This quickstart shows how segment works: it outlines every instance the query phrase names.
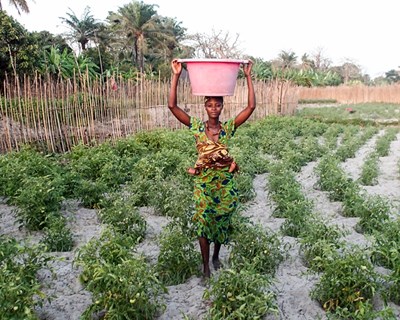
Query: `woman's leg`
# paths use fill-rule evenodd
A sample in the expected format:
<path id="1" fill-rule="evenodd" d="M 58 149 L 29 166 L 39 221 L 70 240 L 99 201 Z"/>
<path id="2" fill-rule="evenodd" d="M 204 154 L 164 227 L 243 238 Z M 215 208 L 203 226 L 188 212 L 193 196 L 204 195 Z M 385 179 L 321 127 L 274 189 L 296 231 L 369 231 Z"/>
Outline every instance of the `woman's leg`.
<path id="1" fill-rule="evenodd" d="M 204 275 L 206 278 L 210 278 L 209 257 L 210 245 L 208 241 L 205 237 L 199 237 L 199 241 L 200 247 L 203 263 L 203 269 Z"/>
<path id="2" fill-rule="evenodd" d="M 215 270 L 218 270 L 221 266 L 221 264 L 219 258 L 219 254 L 221 246 L 222 245 L 218 242 L 215 242 L 214 245 L 214 250 L 212 258 L 213 265 Z"/>

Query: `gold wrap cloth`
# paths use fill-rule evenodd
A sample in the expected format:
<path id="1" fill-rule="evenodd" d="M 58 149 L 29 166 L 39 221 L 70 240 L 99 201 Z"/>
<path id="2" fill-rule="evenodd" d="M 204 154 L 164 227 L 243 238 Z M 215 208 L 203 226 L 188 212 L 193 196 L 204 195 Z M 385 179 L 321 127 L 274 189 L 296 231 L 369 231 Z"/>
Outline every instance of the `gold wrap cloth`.
<path id="1" fill-rule="evenodd" d="M 197 142 L 196 146 L 198 153 L 198 158 L 195 164 L 195 169 L 199 170 L 207 168 L 213 168 L 217 169 L 227 167 L 231 165 L 233 161 L 233 157 L 229 153 L 226 145 L 219 142 L 215 142 L 211 140 L 208 140 L 204 142 Z"/>

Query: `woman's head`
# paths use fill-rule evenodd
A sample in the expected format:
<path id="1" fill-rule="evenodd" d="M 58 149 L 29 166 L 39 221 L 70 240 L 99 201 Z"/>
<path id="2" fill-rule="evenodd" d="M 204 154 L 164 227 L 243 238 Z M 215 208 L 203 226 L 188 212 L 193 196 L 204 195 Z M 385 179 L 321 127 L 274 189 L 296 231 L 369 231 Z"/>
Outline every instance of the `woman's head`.
<path id="1" fill-rule="evenodd" d="M 223 97 L 221 96 L 206 96 L 204 99 L 204 103 L 207 113 L 210 118 L 218 118 L 223 108 Z"/>
<path id="2" fill-rule="evenodd" d="M 223 96 L 205 96 L 204 99 L 205 106 L 206 105 L 208 101 L 213 100 L 217 100 L 221 103 L 223 104 Z"/>

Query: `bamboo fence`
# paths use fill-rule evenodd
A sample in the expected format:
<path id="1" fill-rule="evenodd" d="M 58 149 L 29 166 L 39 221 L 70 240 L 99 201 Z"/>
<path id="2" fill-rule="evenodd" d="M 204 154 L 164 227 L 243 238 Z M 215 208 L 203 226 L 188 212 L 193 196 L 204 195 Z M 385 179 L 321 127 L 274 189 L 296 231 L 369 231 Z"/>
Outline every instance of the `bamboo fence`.
<path id="1" fill-rule="evenodd" d="M 150 80 L 143 78 L 132 80 L 117 79 L 112 81 L 90 80 L 87 76 L 78 80 L 45 80 L 39 77 L 34 78 L 24 77 L 23 79 L 5 80 L 0 91 L 0 153 L 18 150 L 25 144 L 34 145 L 45 152 L 67 152 L 75 145 L 82 143 L 89 145 L 94 145 L 107 141 L 119 139 L 139 132 L 161 128 L 179 129 L 183 126 L 177 121 L 167 107 L 170 82 L 161 80 Z M 257 108 L 249 120 L 255 120 L 271 115 L 294 115 L 298 100 L 298 88 L 286 81 L 260 82 L 254 82 L 257 102 Z M 191 94 L 190 82 L 181 78 L 178 88 L 178 104 L 191 115 L 205 118 L 203 98 Z M 238 79 L 234 96 L 225 97 L 221 121 L 237 115 L 247 104 L 247 86 L 244 80 Z"/>
<path id="2" fill-rule="evenodd" d="M 299 100 L 335 100 L 339 103 L 344 104 L 350 104 L 369 103 L 373 102 L 380 103 L 400 103 L 400 84 L 392 84 L 394 85 L 378 86 L 367 86 L 363 85 L 349 86 L 323 87 L 317 87 L 307 88 L 303 87 L 299 88 Z"/>

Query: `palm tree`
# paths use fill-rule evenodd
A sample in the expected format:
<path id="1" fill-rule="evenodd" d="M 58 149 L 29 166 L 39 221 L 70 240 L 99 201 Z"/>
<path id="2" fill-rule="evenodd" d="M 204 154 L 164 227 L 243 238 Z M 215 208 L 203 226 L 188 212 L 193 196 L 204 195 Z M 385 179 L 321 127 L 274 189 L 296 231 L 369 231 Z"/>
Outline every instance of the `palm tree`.
<path id="1" fill-rule="evenodd" d="M 283 50 L 278 56 L 279 56 L 279 59 L 282 64 L 282 69 L 289 69 L 295 66 L 295 65 L 297 61 L 297 57 L 295 53 L 291 51 L 289 52 Z"/>
<path id="2" fill-rule="evenodd" d="M 110 23 L 110 27 L 116 34 L 115 42 L 123 46 L 124 49 L 130 50 L 133 64 L 143 73 L 144 67 L 144 57 L 148 50 L 149 41 L 151 40 L 152 44 L 157 43 L 158 46 L 165 46 L 170 45 L 171 39 L 175 39 L 173 32 L 163 24 L 155 9 L 156 5 L 151 5 L 136 1 L 132 1 L 132 2 L 119 8 L 117 13 L 111 12 L 107 19 Z"/>
<path id="3" fill-rule="evenodd" d="M 315 68 L 315 64 L 313 60 L 311 59 L 307 53 L 304 53 L 302 57 L 301 58 L 301 68 L 304 70 L 313 70 Z"/>
<path id="4" fill-rule="evenodd" d="M 76 15 L 70 8 L 70 13 L 67 13 L 68 18 L 60 17 L 61 20 L 69 27 L 70 31 L 66 36 L 74 41 L 78 42 L 82 50 L 85 51 L 90 40 L 96 40 L 96 33 L 99 29 L 102 24 L 96 21 L 90 12 L 90 8 L 86 7 L 82 16 L 80 20 Z"/>
<path id="5" fill-rule="evenodd" d="M 19 15 L 21 14 L 21 10 L 22 11 L 26 13 L 29 13 L 29 8 L 26 0 L 9 0 L 10 4 L 14 6 L 15 6 L 16 9 Z M 0 0 L 0 11 L 3 11 L 2 5 Z"/>

